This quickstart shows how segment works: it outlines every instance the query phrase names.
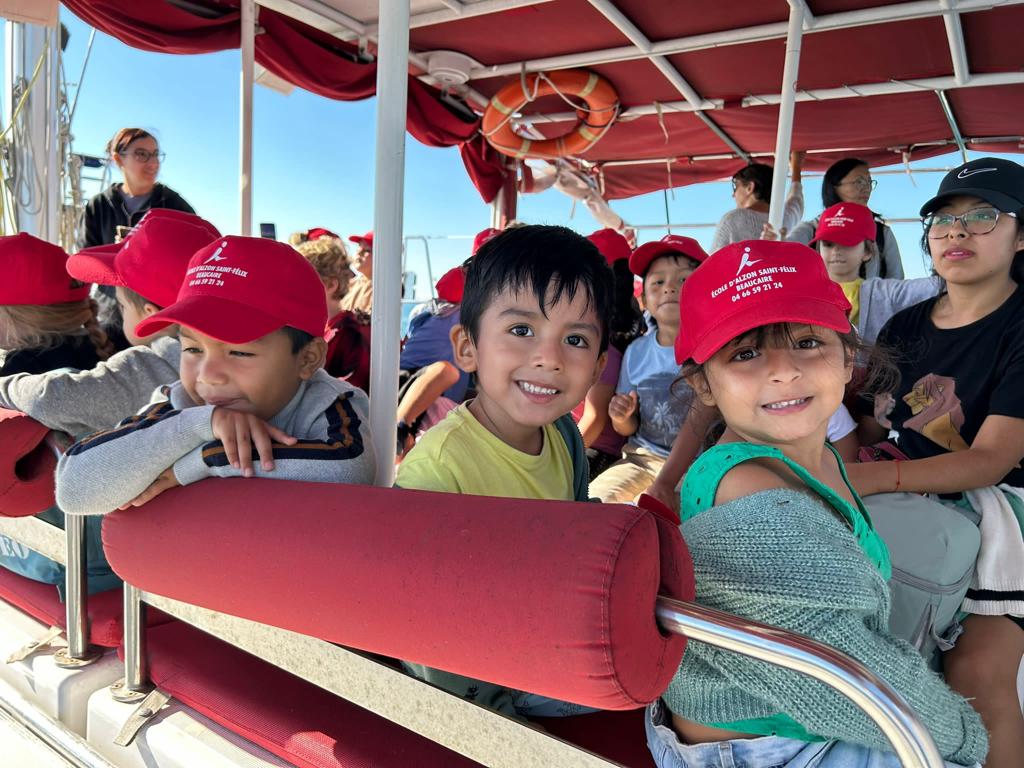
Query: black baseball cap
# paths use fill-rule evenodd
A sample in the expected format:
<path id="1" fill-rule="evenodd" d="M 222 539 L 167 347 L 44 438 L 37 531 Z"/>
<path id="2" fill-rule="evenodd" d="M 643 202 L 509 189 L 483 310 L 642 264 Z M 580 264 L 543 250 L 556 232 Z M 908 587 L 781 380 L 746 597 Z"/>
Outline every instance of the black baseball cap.
<path id="1" fill-rule="evenodd" d="M 970 196 L 977 197 L 991 204 L 1001 211 L 1009 213 L 1017 213 L 1024 209 L 1024 167 L 1012 161 L 991 157 L 984 157 L 966 163 L 951 171 L 943 178 L 936 195 L 924 204 L 920 210 L 920 215 L 924 216 L 939 208 L 945 199 L 952 196 Z"/>

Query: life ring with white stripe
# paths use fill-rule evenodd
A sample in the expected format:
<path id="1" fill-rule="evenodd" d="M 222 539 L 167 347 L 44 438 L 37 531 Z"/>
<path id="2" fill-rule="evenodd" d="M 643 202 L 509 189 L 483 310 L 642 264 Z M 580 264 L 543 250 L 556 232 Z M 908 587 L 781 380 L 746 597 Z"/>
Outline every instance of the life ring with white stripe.
<path id="1" fill-rule="evenodd" d="M 617 117 L 619 109 L 619 98 L 614 88 L 607 80 L 596 74 L 583 69 L 571 69 L 545 73 L 529 73 L 500 89 L 492 98 L 482 117 L 482 132 L 489 144 L 503 154 L 517 158 L 540 158 L 549 159 L 577 156 L 588 150 L 601 138 Z M 561 136 L 543 140 L 532 140 L 516 133 L 512 124 L 512 116 L 532 100 L 554 94 L 564 97 L 572 96 L 585 101 L 586 107 L 576 107 L 578 120 L 572 130 Z"/>

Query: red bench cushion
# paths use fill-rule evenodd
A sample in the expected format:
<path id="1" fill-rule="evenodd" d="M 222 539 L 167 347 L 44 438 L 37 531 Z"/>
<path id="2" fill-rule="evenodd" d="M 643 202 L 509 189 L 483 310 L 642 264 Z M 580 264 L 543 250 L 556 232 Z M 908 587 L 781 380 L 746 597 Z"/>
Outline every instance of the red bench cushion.
<path id="1" fill-rule="evenodd" d="M 54 505 L 54 473 L 56 466 L 56 458 L 51 450 L 43 442 L 49 429 L 21 413 L 0 408 L 0 515 L 10 517 L 30 516 L 43 511 Z"/>
<path id="2" fill-rule="evenodd" d="M 0 598 L 20 609 L 47 626 L 57 626 L 67 629 L 65 604 L 60 601 L 56 586 L 31 580 L 0 567 Z M 89 643 L 99 647 L 116 648 L 123 643 L 123 593 L 121 589 L 114 589 L 88 596 Z M 151 627 L 175 620 L 154 608 L 148 608 L 147 624 Z"/>
<path id="3" fill-rule="evenodd" d="M 349 646 L 603 709 L 632 709 L 653 700 L 667 687 L 681 660 L 684 638 L 659 632 L 654 616 L 657 593 L 681 599 L 693 598 L 692 565 L 677 527 L 663 518 L 632 506 L 507 499 L 367 487 L 266 480 L 215 479 L 167 492 L 145 506 L 105 516 L 103 538 L 109 562 L 121 577 L 147 591 Z"/>

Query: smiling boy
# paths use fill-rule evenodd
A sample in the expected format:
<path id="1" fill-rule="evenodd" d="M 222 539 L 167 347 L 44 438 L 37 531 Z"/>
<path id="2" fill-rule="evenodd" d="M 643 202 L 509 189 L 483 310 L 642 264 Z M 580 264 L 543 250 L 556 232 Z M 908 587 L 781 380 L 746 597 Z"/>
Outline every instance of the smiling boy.
<path id="1" fill-rule="evenodd" d="M 607 262 L 591 242 L 564 227 L 526 226 L 505 231 L 486 243 L 468 265 L 460 322 L 451 332 L 456 366 L 477 375 L 477 397 L 457 408 L 424 435 L 399 467 L 397 483 L 400 487 L 480 495 L 561 500 L 587 500 L 588 466 L 581 437 L 570 413 L 600 376 L 608 343 L 607 319 L 612 303 L 613 277 Z M 411 673 L 455 694 L 507 714 L 557 716 L 581 713 L 582 707 L 417 665 L 405 664 Z"/>
<path id="2" fill-rule="evenodd" d="M 58 463 L 57 502 L 69 514 L 98 514 L 145 503 L 169 488 L 211 477 L 241 476 L 328 482 L 371 483 L 375 469 L 368 436 L 363 433 L 369 403 L 364 393 L 322 371 L 326 343 L 322 336 L 327 317 L 325 294 L 316 271 L 290 246 L 259 238 L 224 237 L 199 250 L 191 260 L 177 302 L 141 321 L 134 332 L 142 337 L 176 323 L 181 325 L 180 380 L 160 389 L 149 407 L 112 430 L 89 435 L 71 447 Z"/>

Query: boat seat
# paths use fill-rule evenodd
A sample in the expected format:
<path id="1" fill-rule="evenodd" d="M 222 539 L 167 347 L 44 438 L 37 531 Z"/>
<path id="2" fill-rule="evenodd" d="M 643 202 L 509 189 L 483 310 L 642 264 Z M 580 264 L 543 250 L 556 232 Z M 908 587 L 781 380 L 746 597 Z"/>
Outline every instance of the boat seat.
<path id="1" fill-rule="evenodd" d="M 56 466 L 56 456 L 44 442 L 49 429 L 23 414 L 15 411 L 0 409 L 0 515 L 8 517 L 31 516 L 54 506 L 54 487 L 53 479 Z"/>
<path id="2" fill-rule="evenodd" d="M 151 629 L 147 633 L 150 676 L 160 689 L 224 727 L 301 768 L 407 768 L 467 768 L 478 763 L 326 691 L 181 621 Z M 653 763 L 646 747 L 642 709 L 620 712 L 605 712 L 568 718 L 540 718 L 536 720 L 552 734 L 630 768 L 652 768 Z"/>
<path id="3" fill-rule="evenodd" d="M 66 629 L 66 605 L 60 601 L 56 586 L 32 580 L 0 567 L 0 598 L 23 611 L 41 623 Z M 121 588 L 92 594 L 88 598 L 89 643 L 98 647 L 117 648 L 123 643 L 123 601 Z M 147 625 L 152 627 L 176 620 L 160 611 L 150 608 L 147 614 Z"/>
<path id="4" fill-rule="evenodd" d="M 108 561 L 119 576 L 145 591 L 360 650 L 418 663 L 508 687 L 607 710 L 638 709 L 662 694 L 678 668 L 685 645 L 684 637 L 661 632 L 654 618 L 658 594 L 688 601 L 693 595 L 692 563 L 676 523 L 635 506 L 466 496 L 399 489 L 261 479 L 212 479 L 167 491 L 144 506 L 104 516 L 103 539 Z"/>

